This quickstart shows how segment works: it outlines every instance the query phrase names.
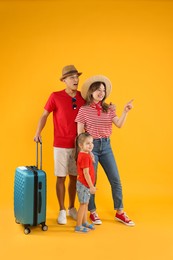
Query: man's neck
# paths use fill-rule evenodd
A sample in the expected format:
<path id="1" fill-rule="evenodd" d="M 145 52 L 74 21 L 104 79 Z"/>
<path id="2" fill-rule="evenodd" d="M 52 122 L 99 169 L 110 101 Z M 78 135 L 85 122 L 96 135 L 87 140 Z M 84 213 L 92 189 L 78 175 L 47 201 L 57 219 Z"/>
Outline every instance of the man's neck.
<path id="1" fill-rule="evenodd" d="M 77 90 L 73 90 L 66 88 L 65 91 L 69 96 L 74 97 L 76 96 Z"/>

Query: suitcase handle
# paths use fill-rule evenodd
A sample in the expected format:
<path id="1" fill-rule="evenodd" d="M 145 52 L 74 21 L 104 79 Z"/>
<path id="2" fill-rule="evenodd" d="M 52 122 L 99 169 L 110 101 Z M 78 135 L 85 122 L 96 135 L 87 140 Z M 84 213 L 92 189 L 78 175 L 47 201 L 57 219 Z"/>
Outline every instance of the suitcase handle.
<path id="1" fill-rule="evenodd" d="M 40 170 L 42 170 L 42 142 L 36 142 L 36 166 L 38 169 L 38 143 L 40 143 Z"/>

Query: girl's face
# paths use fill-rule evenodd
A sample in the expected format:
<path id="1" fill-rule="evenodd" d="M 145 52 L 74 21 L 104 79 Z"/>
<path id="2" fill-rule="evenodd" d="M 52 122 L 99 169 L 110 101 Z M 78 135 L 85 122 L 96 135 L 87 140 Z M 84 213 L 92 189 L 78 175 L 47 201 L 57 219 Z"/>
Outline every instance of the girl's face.
<path id="1" fill-rule="evenodd" d="M 97 103 L 100 101 L 102 101 L 105 96 L 105 86 L 101 83 L 100 87 L 92 93 L 93 99 L 94 102 Z"/>
<path id="2" fill-rule="evenodd" d="M 91 152 L 94 146 L 93 143 L 93 138 L 89 136 L 89 138 L 88 136 L 82 144 L 80 144 L 80 147 L 81 151 L 89 153 L 90 152 Z"/>

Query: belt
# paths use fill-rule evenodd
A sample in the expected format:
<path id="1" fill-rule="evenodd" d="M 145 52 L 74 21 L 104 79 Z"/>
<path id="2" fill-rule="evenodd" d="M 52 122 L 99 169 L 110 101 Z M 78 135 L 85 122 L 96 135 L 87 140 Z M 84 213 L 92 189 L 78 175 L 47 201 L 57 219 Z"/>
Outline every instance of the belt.
<path id="1" fill-rule="evenodd" d="M 102 138 L 94 139 L 94 141 L 109 141 L 111 139 L 109 137 L 106 137 Z"/>

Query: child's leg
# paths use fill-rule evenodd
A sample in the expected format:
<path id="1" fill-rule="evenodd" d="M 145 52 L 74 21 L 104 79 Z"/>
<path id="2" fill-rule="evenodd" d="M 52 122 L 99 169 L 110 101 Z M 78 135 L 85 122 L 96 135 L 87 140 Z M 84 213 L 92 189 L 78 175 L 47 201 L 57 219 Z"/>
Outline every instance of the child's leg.
<path id="1" fill-rule="evenodd" d="M 86 223 L 87 221 L 88 207 L 88 203 L 86 203 L 85 206 L 84 213 L 82 221 L 82 223 Z"/>
<path id="2" fill-rule="evenodd" d="M 86 204 L 85 212 L 84 215 L 82 225 L 87 228 L 91 230 L 94 230 L 95 229 L 94 224 L 91 224 L 87 222 L 88 207 L 88 204 Z"/>
<path id="3" fill-rule="evenodd" d="M 86 217 L 84 217 L 86 213 L 85 214 L 86 208 L 86 204 L 84 203 L 80 203 L 80 204 L 77 215 L 77 226 L 81 226 L 83 222 L 83 219 Z"/>
<path id="4" fill-rule="evenodd" d="M 77 215 L 77 224 L 75 228 L 75 232 L 82 233 L 86 233 L 90 230 L 89 229 L 83 226 L 83 221 L 87 219 L 87 212 L 89 197 L 89 189 L 87 188 L 82 184 L 78 181 L 77 182 L 77 192 L 80 204 L 79 207 Z"/>

